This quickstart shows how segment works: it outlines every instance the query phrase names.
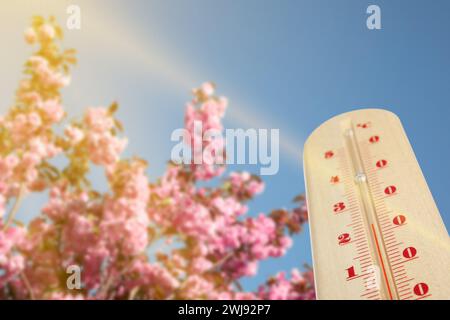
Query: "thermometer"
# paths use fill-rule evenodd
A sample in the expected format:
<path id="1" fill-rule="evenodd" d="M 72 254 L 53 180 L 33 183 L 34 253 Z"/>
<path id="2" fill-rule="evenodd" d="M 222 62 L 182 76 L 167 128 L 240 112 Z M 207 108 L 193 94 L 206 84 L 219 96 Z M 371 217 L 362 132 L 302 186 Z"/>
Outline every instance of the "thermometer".
<path id="1" fill-rule="evenodd" d="M 366 109 L 354 111 L 337 116 L 324 123 L 311 134 L 304 146 L 304 166 L 317 299 L 417 300 L 424 299 L 450 299 L 450 238 L 398 117 L 389 111 L 377 109 Z"/>

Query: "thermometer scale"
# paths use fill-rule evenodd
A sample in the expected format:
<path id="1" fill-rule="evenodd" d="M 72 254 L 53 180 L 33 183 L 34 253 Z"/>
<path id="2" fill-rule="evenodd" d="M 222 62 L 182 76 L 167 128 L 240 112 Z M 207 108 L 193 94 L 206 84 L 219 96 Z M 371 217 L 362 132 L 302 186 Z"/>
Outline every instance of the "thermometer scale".
<path id="1" fill-rule="evenodd" d="M 322 299 L 418 300 L 423 299 L 450 299 L 450 239 L 399 119 L 391 112 L 378 109 L 367 109 L 354 111 L 337 116 L 326 122 L 313 132 L 304 145 L 304 165 L 317 298 Z"/>

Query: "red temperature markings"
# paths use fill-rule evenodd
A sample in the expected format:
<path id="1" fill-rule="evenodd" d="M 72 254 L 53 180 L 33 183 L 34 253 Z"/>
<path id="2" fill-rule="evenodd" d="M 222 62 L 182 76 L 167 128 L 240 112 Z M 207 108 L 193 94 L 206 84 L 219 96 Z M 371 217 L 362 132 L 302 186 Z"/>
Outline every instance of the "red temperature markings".
<path id="1" fill-rule="evenodd" d="M 397 191 L 397 187 L 393 185 L 389 186 L 384 189 L 384 193 L 388 196 L 390 196 L 395 195 Z"/>
<path id="2" fill-rule="evenodd" d="M 371 127 L 371 122 L 366 122 L 364 123 L 359 123 L 355 126 L 358 128 L 366 129 Z"/>
<path id="3" fill-rule="evenodd" d="M 351 242 L 351 238 L 349 233 L 344 233 L 338 236 L 338 244 L 342 246 L 343 245 L 347 244 Z"/>
<path id="4" fill-rule="evenodd" d="M 417 283 L 413 288 L 413 293 L 419 297 L 415 300 L 420 300 L 431 296 L 433 295 L 429 293 L 429 286 L 425 283 L 421 282 L 423 283 Z"/>
<path id="5" fill-rule="evenodd" d="M 339 159 L 339 166 L 341 170 L 340 174 L 345 190 L 344 194 L 345 198 L 333 206 L 333 210 L 336 215 L 349 210 L 350 215 L 350 223 L 346 225 L 352 229 L 351 233 L 345 234 L 341 234 L 338 239 L 339 244 L 341 245 L 340 240 L 351 238 L 351 241 L 346 243 L 352 243 L 356 253 L 353 259 L 360 263 L 351 266 L 345 270 L 346 272 L 346 282 L 363 277 L 363 279 L 373 277 L 373 273 L 369 272 L 368 268 L 373 265 L 373 259 L 370 252 L 370 249 L 367 237 L 367 232 L 364 226 L 364 222 L 362 218 L 360 204 L 355 193 L 349 161 L 349 160 L 344 153 L 341 157 L 340 149 L 336 157 Z M 375 291 L 369 293 L 365 293 L 364 297 L 367 299 L 381 299 L 377 288 Z M 359 267 L 358 272 L 355 266 Z"/>
<path id="6" fill-rule="evenodd" d="M 376 167 L 380 169 L 386 167 L 388 163 L 387 160 L 382 159 L 382 160 L 377 161 L 376 163 Z"/>
<path id="7" fill-rule="evenodd" d="M 334 156 L 334 152 L 330 150 L 328 152 L 327 150 L 324 154 L 325 159 L 329 159 L 333 157 Z"/>
<path id="8" fill-rule="evenodd" d="M 377 135 L 375 135 L 371 137 L 370 136 L 369 141 L 371 143 L 376 143 L 380 141 L 380 137 Z"/>
<path id="9" fill-rule="evenodd" d="M 333 209 L 334 213 L 337 213 L 335 214 L 342 212 L 346 209 L 346 206 L 344 202 L 339 202 L 333 205 Z"/>
<path id="10" fill-rule="evenodd" d="M 393 298 L 392 293 L 389 282 L 387 276 L 386 270 L 383 259 L 381 253 L 380 246 L 378 240 L 377 233 L 376 235 L 375 229 L 373 224 L 371 224 L 371 226 L 373 234 L 375 241 L 377 251 L 378 255 L 381 265 L 386 285 L 388 290 L 389 296 L 392 301 Z"/>
<path id="11" fill-rule="evenodd" d="M 383 183 L 378 181 L 378 170 L 387 166 L 388 161 L 383 159 L 377 161 L 374 168 L 369 152 L 368 145 L 363 145 L 362 151 L 367 154 L 363 159 L 364 166 L 374 170 L 368 170 L 368 181 L 370 189 L 374 198 L 374 203 L 380 228 L 381 238 L 383 241 L 388 260 L 385 265 L 382 263 L 383 272 L 390 297 L 392 298 L 392 292 L 387 280 L 386 269 L 390 268 L 398 295 L 400 299 L 406 299 L 411 297 L 410 279 L 405 281 L 408 277 L 404 268 L 404 258 L 400 252 L 398 247 L 401 243 L 396 240 L 395 229 L 407 223 L 405 215 L 398 215 L 393 218 L 389 214 L 393 212 L 386 210 L 385 197 L 395 195 L 397 191 L 397 187 L 393 185 L 383 188 Z M 372 226 L 376 242 L 378 242 L 374 227 Z M 381 244 L 377 243 L 377 250 Z M 392 263 L 396 263 L 395 267 Z"/>

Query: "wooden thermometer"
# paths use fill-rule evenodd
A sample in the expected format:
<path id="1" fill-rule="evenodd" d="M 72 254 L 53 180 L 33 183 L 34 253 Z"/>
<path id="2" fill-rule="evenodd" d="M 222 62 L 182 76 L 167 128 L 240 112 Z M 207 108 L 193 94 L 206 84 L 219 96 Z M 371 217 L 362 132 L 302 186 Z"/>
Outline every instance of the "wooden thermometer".
<path id="1" fill-rule="evenodd" d="M 388 299 L 392 300 L 435 299 L 450 299 L 450 239 L 400 121 L 392 112 L 376 109 L 354 111 L 337 116 L 326 122 L 313 132 L 306 142 L 304 150 L 304 165 L 317 296 L 318 299 Z"/>

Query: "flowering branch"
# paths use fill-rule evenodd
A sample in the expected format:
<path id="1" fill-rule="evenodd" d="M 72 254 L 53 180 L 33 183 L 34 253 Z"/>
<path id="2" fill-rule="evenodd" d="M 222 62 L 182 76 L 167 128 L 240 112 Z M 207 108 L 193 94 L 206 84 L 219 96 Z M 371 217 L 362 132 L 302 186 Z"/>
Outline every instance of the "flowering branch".
<path id="1" fill-rule="evenodd" d="M 170 164 L 161 178 L 151 184 L 146 175 L 146 161 L 137 157 L 127 159 L 121 155 L 128 142 L 123 135 L 123 126 L 115 116 L 118 106 L 115 102 L 108 107 L 88 107 L 80 121 L 66 121 L 60 90 L 70 84 L 70 66 L 76 62 L 74 49 L 62 50 L 59 43 L 63 37 L 62 31 L 53 18 L 46 20 L 37 16 L 25 34 L 26 41 L 39 47 L 25 63 L 25 75 L 17 91 L 15 104 L 0 121 L 0 218 L 9 200 L 15 199 L 15 203 L 5 223 L 0 219 L 0 298 L 65 299 L 314 299 L 312 272 L 293 269 L 290 279 L 282 272 L 271 278 L 255 292 L 246 292 L 240 285 L 241 278 L 256 275 L 261 260 L 282 257 L 292 244 L 291 235 L 300 232 L 308 217 L 303 199 L 298 199 L 296 208 L 275 210 L 268 214 L 248 215 L 248 203 L 265 189 L 261 177 L 245 172 L 226 172 L 226 166 L 208 163 Z M 186 105 L 185 128 L 189 133 L 188 143 L 196 143 L 204 133 L 194 131 L 194 122 L 201 121 L 203 130 L 224 129 L 221 122 L 228 106 L 227 98 L 215 96 L 215 85 L 206 83 L 193 90 L 193 99 Z M 12 224 L 21 200 L 27 193 L 48 191 L 49 201 L 28 225 Z M 103 168 L 109 187 L 107 192 L 96 191 L 90 182 L 90 170 L 94 165 Z M 80 266 L 81 273 L 79 286 L 74 289 L 69 288 L 68 266 Z M 202 141 L 203 149 L 210 147 L 220 153 L 225 144 L 220 141 Z M 204 187 L 200 182 L 221 177 L 222 182 L 215 186 Z M 58 155 L 67 159 L 67 165 L 61 168 L 52 161 Z M 64 125 L 63 135 L 53 128 Z"/>
<path id="2" fill-rule="evenodd" d="M 10 224 L 14 219 L 17 212 L 19 208 L 23 197 L 25 193 L 25 188 L 23 184 L 21 184 L 20 187 L 18 197 L 17 195 L 16 200 L 10 213 L 9 214 L 3 227 L 3 231 L 7 229 Z"/>

